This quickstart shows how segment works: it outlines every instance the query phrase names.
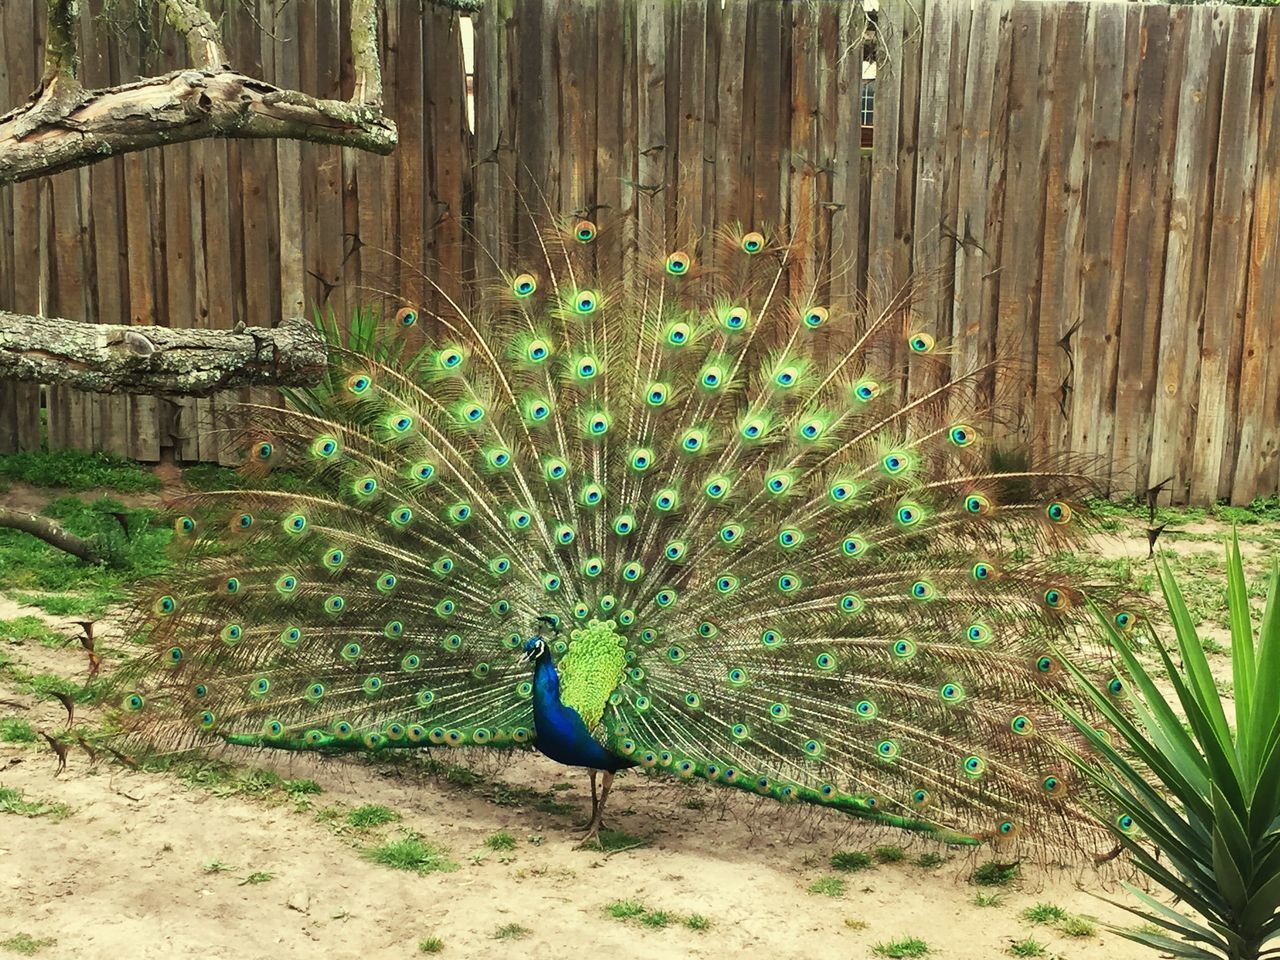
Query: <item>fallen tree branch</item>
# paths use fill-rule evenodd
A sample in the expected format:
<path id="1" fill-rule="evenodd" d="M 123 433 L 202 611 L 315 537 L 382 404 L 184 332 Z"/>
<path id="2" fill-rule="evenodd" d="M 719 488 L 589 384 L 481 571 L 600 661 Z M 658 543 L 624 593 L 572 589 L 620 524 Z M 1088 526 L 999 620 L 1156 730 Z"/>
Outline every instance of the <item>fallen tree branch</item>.
<path id="1" fill-rule="evenodd" d="M 0 379 L 63 384 L 91 392 L 204 397 L 218 390 L 246 386 L 313 386 L 322 376 L 328 359 L 325 341 L 313 324 L 301 319 L 288 319 L 276 328 L 248 327 L 237 331 L 79 323 L 61 319 L 0 312 Z"/>
<path id="2" fill-rule="evenodd" d="M 0 506 L 0 527 L 16 529 L 34 536 L 55 547 L 89 563 L 105 562 L 106 558 L 98 554 L 87 541 L 70 533 L 48 518 Z"/>

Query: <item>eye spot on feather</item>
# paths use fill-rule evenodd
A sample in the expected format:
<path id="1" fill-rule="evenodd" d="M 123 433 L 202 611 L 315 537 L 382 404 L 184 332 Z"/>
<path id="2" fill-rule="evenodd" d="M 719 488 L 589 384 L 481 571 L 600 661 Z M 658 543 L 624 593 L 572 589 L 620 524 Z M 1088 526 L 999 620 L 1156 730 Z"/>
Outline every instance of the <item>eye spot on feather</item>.
<path id="1" fill-rule="evenodd" d="M 777 589 L 784 594 L 793 592 L 801 587 L 801 579 L 797 574 L 788 572 L 781 575 L 777 580 Z"/>
<path id="2" fill-rule="evenodd" d="M 229 646 L 233 646 L 242 638 L 243 632 L 243 628 L 238 624 L 233 623 L 224 626 L 220 633 L 220 637 L 223 642 Z"/>
<path id="3" fill-rule="evenodd" d="M 997 833 L 1001 839 L 1010 839 L 1017 835 L 1018 831 L 1017 824 L 1010 820 L 1000 821 L 997 827 Z"/>
<path id="4" fill-rule="evenodd" d="M 980 646 L 987 643 L 991 640 L 992 634 L 990 628 L 984 623 L 978 622 L 970 625 L 966 628 L 965 635 L 967 641 L 976 646 Z"/>
<path id="5" fill-rule="evenodd" d="M 665 609 L 674 605 L 678 599 L 678 593 L 673 589 L 668 587 L 658 591 L 654 599 L 656 604 L 660 607 Z"/>
<path id="6" fill-rule="evenodd" d="M 485 460 L 492 469 L 501 470 L 510 465 L 512 457 L 510 452 L 503 448 L 492 448 L 485 452 Z"/>
<path id="7" fill-rule="evenodd" d="M 768 648 L 773 648 L 777 647 L 783 643 L 784 639 L 783 635 L 775 629 L 770 628 L 763 631 L 761 635 L 761 641 L 764 646 Z"/>
<path id="8" fill-rule="evenodd" d="M 1067 608 L 1070 604 L 1070 599 L 1064 590 L 1056 587 L 1050 587 L 1043 593 L 1043 600 L 1046 607 L 1055 610 L 1059 610 Z"/>
<path id="9" fill-rule="evenodd" d="M 345 720 L 339 720 L 334 723 L 332 728 L 335 737 L 341 740 L 349 740 L 354 734 L 354 728 L 352 724 Z"/>
<path id="10" fill-rule="evenodd" d="M 1041 786 L 1044 793 L 1050 796 L 1062 796 L 1066 791 L 1066 784 L 1062 779 L 1055 775 L 1048 775 L 1042 779 Z"/>
<path id="11" fill-rule="evenodd" d="M 867 542 L 862 538 L 855 535 L 847 537 L 842 541 L 841 547 L 841 551 L 844 556 L 851 558 L 856 558 L 865 554 L 868 548 Z"/>
<path id="12" fill-rule="evenodd" d="M 778 544 L 784 549 L 790 550 L 796 548 L 805 541 L 805 534 L 801 530 L 794 528 L 784 528 L 779 533 L 777 539 Z"/>
<path id="13" fill-rule="evenodd" d="M 405 306 L 398 310 L 395 318 L 395 322 L 402 327 L 411 327 L 417 322 L 418 316 L 418 312 L 413 307 Z"/>
<path id="14" fill-rule="evenodd" d="M 800 380 L 800 374 L 798 369 L 793 366 L 785 366 L 775 372 L 773 379 L 776 386 L 783 389 L 787 389 L 792 387 Z"/>
<path id="15" fill-rule="evenodd" d="M 463 366 L 464 356 L 461 350 L 456 347 L 450 346 L 438 351 L 436 355 L 436 364 L 438 368 L 444 371 L 455 371 Z"/>
<path id="16" fill-rule="evenodd" d="M 295 647 L 302 637 L 302 630 L 296 626 L 289 626 L 282 630 L 278 636 L 278 641 L 284 646 L 288 648 Z"/>
<path id="17" fill-rule="evenodd" d="M 904 452 L 898 451 L 894 451 L 887 454 L 882 458 L 881 463 L 883 469 L 885 473 L 891 476 L 896 476 L 900 475 L 907 470 L 910 464 L 910 457 Z"/>
<path id="18" fill-rule="evenodd" d="M 532 517 L 527 511 L 520 509 L 516 509 L 508 512 L 508 522 L 511 527 L 517 530 L 524 530 L 530 525 Z"/>
<path id="19" fill-rule="evenodd" d="M 365 498 L 370 497 L 377 491 L 378 485 L 377 480 L 373 477 L 365 477 L 354 482 L 352 489 L 355 494 L 359 497 Z"/>
<path id="20" fill-rule="evenodd" d="M 735 667 L 729 670 L 727 674 L 727 678 L 730 684 L 736 687 L 741 687 L 746 686 L 749 682 L 749 676 L 745 668 Z"/>
<path id="21" fill-rule="evenodd" d="M 723 574 L 716 579 L 715 588 L 719 593 L 727 595 L 732 593 L 737 589 L 740 584 L 739 578 L 731 574 Z"/>
<path id="22" fill-rule="evenodd" d="M 602 437 L 608 432 L 610 425 L 610 420 L 606 413 L 601 412 L 597 412 L 588 416 L 587 423 L 587 429 L 590 436 L 595 437 Z"/>
<path id="23" fill-rule="evenodd" d="M 575 312 L 581 315 L 588 315 L 595 312 L 599 305 L 599 295 L 593 290 L 584 290 L 578 292 L 574 299 L 573 305 Z"/>
<path id="24" fill-rule="evenodd" d="M 673 563 L 681 561 L 687 553 L 687 544 L 683 541 L 672 541 L 666 545 L 663 552 L 665 557 L 668 561 Z"/>
<path id="25" fill-rule="evenodd" d="M 214 713 L 210 711 L 204 711 L 199 716 L 198 721 L 201 728 L 205 730 L 211 730 L 216 724 L 216 717 Z"/>
<path id="26" fill-rule="evenodd" d="M 919 504 L 909 501 L 905 501 L 898 506 L 895 516 L 897 523 L 904 527 L 912 527 L 917 525 L 924 519 L 924 511 Z"/>
<path id="27" fill-rule="evenodd" d="M 636 448 L 631 453 L 629 459 L 629 464 L 632 469 L 638 472 L 642 472 L 648 469 L 653 463 L 653 452 L 648 448 Z"/>
<path id="28" fill-rule="evenodd" d="M 983 561 L 979 561 L 972 566 L 970 573 L 972 579 L 976 582 L 985 582 L 994 579 L 995 568 L 990 563 Z"/>
<path id="29" fill-rule="evenodd" d="M 191 516 L 182 516 L 175 521 L 173 527 L 175 534 L 182 536 L 187 536 L 193 534 L 196 529 L 196 522 Z"/>
<path id="30" fill-rule="evenodd" d="M 1137 825 L 1133 817 L 1128 814 L 1121 814 L 1114 821 L 1116 829 L 1123 835 L 1130 836 L 1137 832 Z"/>
<path id="31" fill-rule="evenodd" d="M 170 616 L 176 609 L 176 602 L 171 595 L 164 595 L 156 600 L 152 608 L 155 613 L 161 616 Z"/>
<path id="32" fill-rule="evenodd" d="M 335 615 L 341 612 L 345 607 L 345 599 L 339 595 L 330 595 L 324 602 L 324 609 L 328 614 Z"/>
<path id="33" fill-rule="evenodd" d="M 678 491 L 673 488 L 663 488 L 656 493 L 653 500 L 653 504 L 656 509 L 661 512 L 669 512 L 673 510 L 678 506 L 679 498 Z"/>
<path id="34" fill-rule="evenodd" d="M 274 452 L 274 447 L 272 443 L 268 441 L 261 441 L 254 446 L 252 453 L 253 457 L 257 460 L 263 462 L 270 460 Z"/>
<path id="35" fill-rule="evenodd" d="M 264 720 L 263 731 L 263 736 L 268 739 L 279 739 L 283 737 L 284 733 L 284 726 L 280 721 L 273 719 Z"/>
<path id="36" fill-rule="evenodd" d="M 368 376 L 364 374 L 356 374 L 349 377 L 346 382 L 346 388 L 349 393 L 357 397 L 361 397 L 367 394 L 370 390 L 372 386 L 372 379 Z"/>
<path id="37" fill-rule="evenodd" d="M 166 653 L 165 658 L 165 662 L 171 666 L 175 666 L 181 663 L 184 655 L 180 646 L 172 646 Z"/>
<path id="38" fill-rule="evenodd" d="M 603 572 L 604 566 L 602 559 L 598 557 L 591 557 L 582 564 L 581 570 L 584 576 L 591 578 L 596 578 Z"/>
<path id="39" fill-rule="evenodd" d="M 944 703 L 953 704 L 959 703 L 965 699 L 965 691 L 958 683 L 949 682 L 942 685 L 939 691 L 939 695 Z"/>
<path id="40" fill-rule="evenodd" d="M 830 486 L 829 496 L 832 501 L 838 504 L 843 504 L 851 500 L 857 492 L 857 485 L 850 481 L 837 481 Z"/>
<path id="41" fill-rule="evenodd" d="M 967 424 L 959 424 L 951 427 L 948 432 L 948 438 L 951 443 L 956 446 L 962 448 L 970 446 L 977 439 L 977 434 L 973 427 Z"/>
<path id="42" fill-rule="evenodd" d="M 1057 671 L 1058 665 L 1055 659 L 1047 655 L 1041 655 L 1035 662 L 1035 668 L 1037 672 L 1043 675 L 1052 675 Z"/>
<path id="43" fill-rule="evenodd" d="M 935 587 L 930 581 L 924 580 L 917 580 L 912 585 L 910 589 L 910 596 L 914 599 L 920 601 L 928 601 L 933 599 L 938 595 Z"/>
<path id="44" fill-rule="evenodd" d="M 710 499 L 716 501 L 722 500 L 728 493 L 731 488 L 731 482 L 728 477 L 720 476 L 710 478 L 704 487 L 704 494 Z"/>
<path id="45" fill-rule="evenodd" d="M 936 345 L 936 339 L 931 335 L 924 332 L 912 334 L 908 339 L 908 344 L 911 351 L 916 354 L 927 354 L 933 351 Z"/>
<path id="46" fill-rule="evenodd" d="M 877 398 L 882 393 L 882 386 L 878 381 L 869 378 L 865 378 L 856 382 L 853 387 L 853 399 L 860 403 L 867 403 Z"/>
<path id="47" fill-rule="evenodd" d="M 804 312 L 802 320 L 805 326 L 810 329 L 817 329 L 826 323 L 829 318 L 829 312 L 825 307 L 819 306 L 814 306 Z"/>
<path id="48" fill-rule="evenodd" d="M 1034 725 L 1030 718 L 1020 714 L 1011 719 L 1010 728 L 1012 732 L 1020 736 L 1030 736 L 1034 731 Z"/>
<path id="49" fill-rule="evenodd" d="M 633 532 L 635 528 L 635 518 L 628 514 L 624 514 L 615 518 L 613 525 L 614 533 L 620 536 L 626 536 Z"/>
<path id="50" fill-rule="evenodd" d="M 825 672 L 830 672 L 835 670 L 838 665 L 838 661 L 832 654 L 824 652 L 820 654 L 814 659 L 814 663 L 817 668 Z"/>
<path id="51" fill-rule="evenodd" d="M 892 644 L 891 651 L 895 659 L 901 661 L 907 661 L 913 658 L 917 649 L 914 642 L 906 638 L 900 638 Z"/>
<path id="52" fill-rule="evenodd" d="M 543 574 L 542 581 L 543 588 L 547 592 L 556 592 L 560 589 L 561 581 L 559 577 L 551 573 Z"/>
<path id="53" fill-rule="evenodd" d="M 1126 687 L 1123 681 L 1118 677 L 1114 677 L 1106 684 L 1106 691 L 1112 698 L 1121 699 L 1127 695 Z"/>
<path id="54" fill-rule="evenodd" d="M 876 750 L 878 758 L 886 762 L 891 762 L 897 759 L 900 754 L 900 749 L 896 741 L 887 739 L 877 744 Z"/>
<path id="55" fill-rule="evenodd" d="M 753 255 L 760 252 L 765 246 L 765 238 L 762 233 L 754 230 L 743 235 L 740 244 L 743 251 L 749 255 Z"/>
<path id="56" fill-rule="evenodd" d="M 691 264 L 691 259 L 688 254 L 682 251 L 677 251 L 670 254 L 666 260 L 666 271 L 673 276 L 681 276 L 687 273 Z"/>
<path id="57" fill-rule="evenodd" d="M 978 516 L 986 515 L 991 512 L 992 507 L 990 501 L 986 496 L 979 494 L 970 494 L 965 498 L 964 507 L 967 513 Z"/>
<path id="58" fill-rule="evenodd" d="M 517 298 L 525 299 L 531 296 L 537 290 L 537 283 L 536 279 L 532 274 L 526 273 L 522 273 L 515 278 L 512 284 L 512 291 Z"/>
<path id="59" fill-rule="evenodd" d="M 1072 515 L 1071 507 L 1067 503 L 1060 501 L 1053 501 L 1047 505 L 1045 510 L 1047 518 L 1053 523 L 1057 525 L 1064 525 L 1070 522 Z"/>
<path id="60" fill-rule="evenodd" d="M 413 510 L 405 504 L 392 510 L 389 516 L 390 522 L 399 527 L 407 526 L 411 521 L 413 517 Z"/>
<path id="61" fill-rule="evenodd" d="M 737 333 L 745 330 L 748 324 L 750 315 L 744 307 L 736 306 L 724 311 L 721 316 L 721 324 L 725 330 L 731 333 Z"/>
<path id="62" fill-rule="evenodd" d="M 820 758 L 825 754 L 825 747 L 823 743 L 816 739 L 810 739 L 805 741 L 802 747 L 803 752 L 808 756 L 815 759 Z M 824 789 L 831 790 L 830 786 L 824 786 Z"/>
<path id="63" fill-rule="evenodd" d="M 1132 630 L 1136 619 L 1132 613 L 1122 611 L 1115 614 L 1113 618 L 1113 623 L 1116 629 L 1121 632 L 1128 632 Z"/>
<path id="64" fill-rule="evenodd" d="M 857 702 L 854 707 L 854 711 L 856 716 L 859 720 L 868 721 L 876 719 L 879 714 L 878 707 L 872 700 L 864 699 Z"/>
<path id="65" fill-rule="evenodd" d="M 670 389 L 667 384 L 660 382 L 654 382 L 648 386 L 646 394 L 646 402 L 651 406 L 659 407 L 666 403 L 670 393 Z"/>
<path id="66" fill-rule="evenodd" d="M 413 428 L 414 422 L 414 418 L 407 413 L 390 414 L 387 420 L 387 425 L 395 434 L 402 435 L 406 434 Z"/>
<path id="67" fill-rule="evenodd" d="M 862 612 L 865 605 L 863 600 L 857 594 L 844 594 L 839 601 L 839 608 L 841 613 L 852 616 Z"/>
<path id="68" fill-rule="evenodd" d="M 769 710 L 770 718 L 775 721 L 781 723 L 790 719 L 790 711 L 788 706 L 781 702 L 776 702 L 771 704 Z"/>
<path id="69" fill-rule="evenodd" d="M 679 321 L 670 325 L 667 329 L 665 339 L 669 346 L 676 347 L 682 347 L 689 343 L 692 338 L 692 328 L 687 322 Z"/>

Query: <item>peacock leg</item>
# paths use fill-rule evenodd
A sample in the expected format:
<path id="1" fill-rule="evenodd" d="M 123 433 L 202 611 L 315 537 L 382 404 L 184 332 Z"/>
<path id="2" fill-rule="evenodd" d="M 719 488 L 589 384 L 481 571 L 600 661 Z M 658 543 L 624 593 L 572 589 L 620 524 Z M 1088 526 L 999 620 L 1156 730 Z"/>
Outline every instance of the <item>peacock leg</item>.
<path id="1" fill-rule="evenodd" d="M 603 809 L 615 775 L 604 770 L 601 792 L 597 800 L 596 791 L 596 775 L 599 771 L 592 769 L 590 773 L 591 777 L 593 800 L 592 816 L 586 833 L 582 839 L 581 844 L 584 845 L 592 841 L 599 842 L 599 833 L 602 827 Z"/>

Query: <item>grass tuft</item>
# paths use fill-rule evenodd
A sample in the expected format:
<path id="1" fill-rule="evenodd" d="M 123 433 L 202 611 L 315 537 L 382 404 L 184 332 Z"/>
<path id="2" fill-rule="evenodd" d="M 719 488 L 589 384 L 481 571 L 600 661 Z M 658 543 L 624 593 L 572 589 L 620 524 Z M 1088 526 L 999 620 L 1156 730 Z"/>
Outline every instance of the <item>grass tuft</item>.
<path id="1" fill-rule="evenodd" d="M 704 931 L 709 929 L 712 925 L 711 920 L 699 914 L 692 914 L 685 918 L 683 922 L 688 929 L 696 931 Z"/>
<path id="2" fill-rule="evenodd" d="M 515 849 L 516 845 L 516 840 L 510 833 L 504 830 L 493 833 L 486 838 L 484 842 L 487 847 L 496 851 L 510 851 Z"/>
<path id="3" fill-rule="evenodd" d="M 64 819 L 71 814 L 72 810 L 68 805 L 56 802 L 32 801 L 26 799 L 22 793 L 14 789 L 0 787 L 0 813 L 10 813 L 31 818 L 47 816 L 56 821 Z"/>
<path id="4" fill-rule="evenodd" d="M 240 886 L 249 885 L 257 885 L 271 881 L 274 877 L 273 873 L 262 871 L 256 871 L 243 878 L 239 884 Z"/>
<path id="5" fill-rule="evenodd" d="M 434 937 L 428 937 L 419 942 L 419 952 L 426 954 L 437 954 L 444 950 L 444 943 L 440 938 Z"/>
<path id="6" fill-rule="evenodd" d="M 872 866 L 873 861 L 871 855 L 862 851 L 846 851 L 833 854 L 830 859 L 831 868 L 845 872 L 855 872 L 867 869 Z"/>
<path id="7" fill-rule="evenodd" d="M 0 942 L 0 948 L 24 956 L 33 956 L 45 948 L 56 944 L 56 939 L 50 938 L 44 938 L 36 939 L 26 933 L 19 933 L 14 936 Z"/>
<path id="8" fill-rule="evenodd" d="M 1041 957 L 1047 954 L 1046 948 L 1041 944 L 1031 938 L 1027 938 L 1012 943 L 1009 948 L 1009 954 L 1016 957 Z"/>
<path id="9" fill-rule="evenodd" d="M 517 940 L 525 938 L 532 932 L 529 928 L 517 923 L 511 923 L 500 926 L 496 929 L 493 935 L 493 939 L 506 940 Z"/>
<path id="10" fill-rule="evenodd" d="M 872 951 L 875 955 L 898 960 L 902 958 L 915 958 L 924 957 L 929 954 L 930 949 L 924 941 L 914 937 L 907 937 L 891 941 L 876 944 L 872 947 Z"/>
<path id="11" fill-rule="evenodd" d="M 369 861 L 392 868 L 414 872 L 423 875 L 438 872 L 450 872 L 458 870 L 458 865 L 448 859 L 444 851 L 424 842 L 415 834 L 406 834 L 402 838 L 374 847 L 364 849 L 361 854 Z"/>
<path id="12" fill-rule="evenodd" d="M 364 805 L 349 812 L 346 819 L 349 825 L 358 829 L 365 829 L 395 822 L 401 819 L 400 814 L 387 807 L 379 805 Z"/>
<path id="13" fill-rule="evenodd" d="M 1085 918 L 1077 916 L 1069 916 L 1059 925 L 1059 929 L 1064 935 L 1074 938 L 1086 938 L 1095 936 L 1097 932 L 1096 924 Z"/>
<path id="14" fill-rule="evenodd" d="M 846 881 L 840 877 L 826 876 L 813 881 L 806 890 L 811 894 L 833 897 L 842 897 L 846 890 Z"/>
<path id="15" fill-rule="evenodd" d="M 983 907 L 997 907 L 1002 905 L 1005 899 L 1004 895 L 1000 893 L 995 893 L 979 892 L 974 897 L 973 902 L 976 906 Z"/>
<path id="16" fill-rule="evenodd" d="M 1005 864 L 992 861 L 982 864 L 975 869 L 971 878 L 971 882 L 980 886 L 1009 886 L 1019 875 L 1019 866 L 1015 864 Z"/>
<path id="17" fill-rule="evenodd" d="M 633 900 L 615 901 L 606 906 L 605 910 L 612 918 L 623 920 L 630 919 L 644 915 L 647 911 L 646 907 L 638 901 Z"/>
<path id="18" fill-rule="evenodd" d="M 639 918 L 639 922 L 643 925 L 654 928 L 664 928 L 672 924 L 676 918 L 671 914 L 665 911 L 659 910 L 649 912 Z"/>
<path id="19" fill-rule="evenodd" d="M 1025 909 L 1022 913 L 1023 919 L 1035 924 L 1056 924 L 1068 919 L 1069 915 L 1064 909 L 1053 904 L 1041 902 Z"/>
<path id="20" fill-rule="evenodd" d="M 15 717 L 0 718 L 0 742 L 21 743 L 32 743 L 36 741 L 36 733 L 28 722 Z"/>
<path id="21" fill-rule="evenodd" d="M 903 861 L 906 857 L 906 852 L 902 847 L 890 845 L 876 847 L 873 852 L 874 859 L 881 863 L 895 863 Z"/>
<path id="22" fill-rule="evenodd" d="M 933 869 L 945 863 L 947 858 L 941 853 L 934 851 L 929 851 L 919 855 L 913 862 L 917 866 L 926 869 Z"/>

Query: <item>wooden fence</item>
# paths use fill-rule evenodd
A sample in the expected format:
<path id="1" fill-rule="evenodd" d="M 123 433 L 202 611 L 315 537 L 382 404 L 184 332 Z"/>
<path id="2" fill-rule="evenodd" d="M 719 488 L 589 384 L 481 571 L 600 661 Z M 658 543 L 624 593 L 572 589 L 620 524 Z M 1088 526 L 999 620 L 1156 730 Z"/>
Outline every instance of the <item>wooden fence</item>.
<path id="1" fill-rule="evenodd" d="M 524 204 L 606 221 L 599 257 L 613 266 L 662 252 L 673 239 L 728 221 L 804 224 L 804 276 L 818 277 L 836 305 L 870 284 L 893 285 L 915 270 L 940 270 L 946 280 L 923 306 L 926 321 L 974 357 L 1009 349 L 1025 358 L 999 385 L 1022 415 L 1010 428 L 1040 453 L 1067 449 L 1103 455 L 1118 493 L 1171 478 L 1174 500 L 1250 499 L 1280 486 L 1280 305 L 1280 13 L 1248 8 L 1006 0 L 880 0 L 874 147 L 860 150 L 863 16 L 855 3 L 692 0 L 491 0 L 471 24 L 418 0 L 387 0 L 382 31 L 388 111 L 400 124 L 401 146 L 389 159 L 290 142 L 210 142 L 151 151 L 0 191 L 0 307 L 94 321 L 226 326 L 375 300 L 427 298 L 422 270 L 450 284 L 513 263 L 525 241 Z M 237 67 L 322 96 L 346 96 L 352 84 L 342 0 L 289 3 L 229 3 L 224 26 Z M 216 410 L 235 398 L 177 402 L 94 397 L 51 388 L 46 397 L 49 444 L 110 449 L 144 459 L 228 459 L 211 427 Z M 181 64 L 181 48 L 169 33 L 150 46 L 84 21 L 87 81 L 98 86 Z M 43 0 L 0 0 L 0 101 L 19 102 L 34 85 L 41 48 Z M 0 451 L 39 443 L 39 393 L 32 387 L 0 384 Z M 463 32 L 474 28 L 474 130 L 469 122 Z"/>

